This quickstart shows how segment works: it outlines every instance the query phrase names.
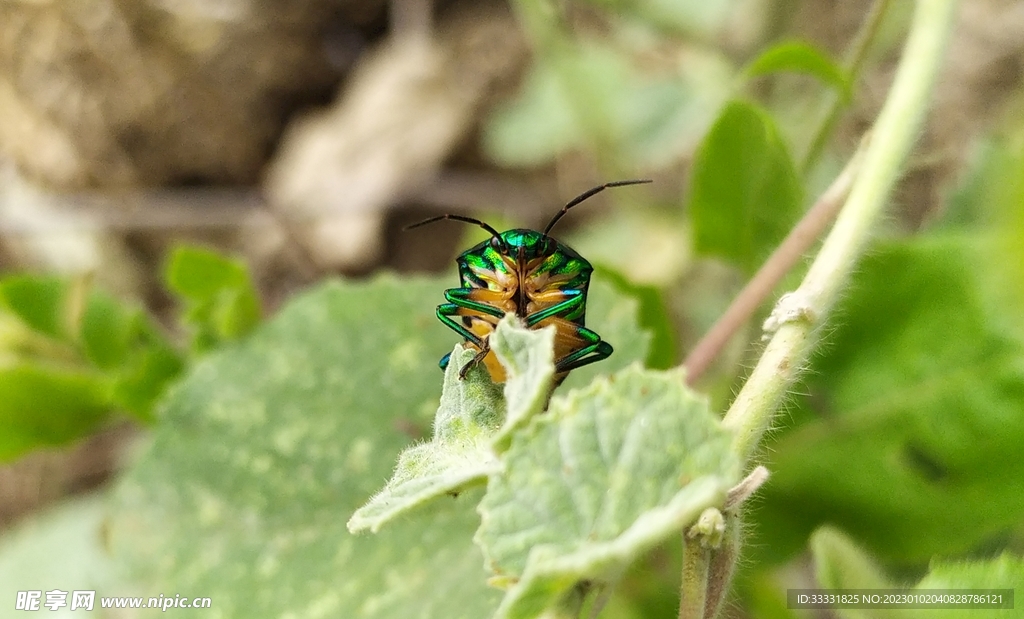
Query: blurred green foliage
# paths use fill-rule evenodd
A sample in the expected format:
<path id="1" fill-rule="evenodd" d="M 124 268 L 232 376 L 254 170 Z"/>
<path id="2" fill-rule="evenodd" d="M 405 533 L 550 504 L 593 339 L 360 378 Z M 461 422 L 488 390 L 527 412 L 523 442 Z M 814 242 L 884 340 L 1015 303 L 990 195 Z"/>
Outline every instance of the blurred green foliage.
<path id="1" fill-rule="evenodd" d="M 848 536 L 841 531 L 831 527 L 822 527 L 812 535 L 810 544 L 818 581 L 824 587 L 836 589 L 874 589 L 929 590 L 933 591 L 1006 589 L 1020 591 L 1024 586 L 1024 561 L 1006 554 L 984 561 L 932 561 L 926 574 L 915 585 L 887 576 L 883 568 Z M 982 616 L 987 617 L 1017 616 L 1015 599 L 1009 608 L 972 608 L 965 604 L 959 607 L 917 609 L 905 608 L 852 608 L 838 609 L 835 614 L 842 619 L 898 619 L 918 613 L 941 619 L 957 619 Z"/>
<path id="2" fill-rule="evenodd" d="M 0 461 L 12 459 L 34 448 L 64 444 L 93 432 L 120 410 L 143 422 L 152 422 L 157 400 L 185 366 L 187 359 L 144 311 L 92 288 L 88 277 L 73 279 L 51 276 L 11 275 L 0 278 Z M 240 338 L 259 320 L 259 303 L 245 266 L 208 250 L 183 246 L 174 250 L 167 269 L 167 285 L 186 305 L 181 317 L 182 327 L 195 332 L 194 350 L 199 353 L 223 342 Z"/>
<path id="3" fill-rule="evenodd" d="M 182 367 L 182 359 L 141 309 L 124 305 L 90 287 L 87 281 L 44 276 L 17 275 L 0 278 L 0 460 L 8 460 L 36 447 L 61 444 L 88 434 L 109 419 L 114 410 L 121 410 L 145 422 L 151 419 L 156 398 Z"/>
<path id="4" fill-rule="evenodd" d="M 772 532 L 763 550 L 777 560 L 802 547 L 808 533 L 822 522 L 834 523 L 857 536 L 883 557 L 898 562 L 925 561 L 936 553 L 960 553 L 1019 521 L 1024 511 L 1024 465 L 1018 455 L 1024 438 L 1024 348 L 1019 340 L 995 326 L 989 315 L 1004 312 L 1019 316 L 1022 308 L 988 306 L 980 288 L 979 275 L 984 256 L 970 239 L 943 236 L 880 244 L 865 258 L 841 307 L 824 351 L 814 362 L 806 385 L 813 397 L 799 400 L 788 428 L 777 437 L 770 465 L 776 472 L 759 512 L 763 530 Z"/>
<path id="5" fill-rule="evenodd" d="M 261 313 L 259 300 L 247 269 L 243 263 L 202 248 L 183 246 L 175 249 L 168 259 L 165 275 L 166 285 L 184 304 L 181 322 L 193 335 L 192 347 L 197 353 L 209 350 L 224 342 L 237 339 L 248 333 L 259 321 Z"/>

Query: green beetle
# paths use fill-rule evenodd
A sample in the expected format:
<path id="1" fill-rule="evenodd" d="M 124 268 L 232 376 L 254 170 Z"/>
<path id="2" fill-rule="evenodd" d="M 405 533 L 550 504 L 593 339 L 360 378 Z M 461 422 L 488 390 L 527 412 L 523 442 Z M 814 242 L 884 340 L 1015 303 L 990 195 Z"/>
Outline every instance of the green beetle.
<path id="1" fill-rule="evenodd" d="M 444 291 L 447 302 L 438 306 L 436 313 L 440 321 L 463 337 L 477 352 L 476 356 L 459 371 L 461 379 L 474 364 L 483 362 L 495 382 L 504 382 L 506 378 L 504 369 L 489 348 L 489 337 L 500 319 L 509 313 L 516 315 L 530 328 L 555 327 L 555 379 L 557 385 L 572 370 L 606 358 L 613 353 L 613 347 L 585 325 L 587 293 L 593 268 L 589 262 L 572 249 L 549 236 L 551 229 L 571 208 L 607 188 L 652 182 L 648 180 L 627 180 L 608 183 L 593 188 L 571 200 L 553 217 L 542 232 L 526 229 L 513 229 L 500 233 L 483 221 L 458 215 L 442 215 L 411 225 L 408 229 L 447 219 L 476 224 L 490 233 L 491 237 L 466 251 L 456 258 L 462 286 Z M 440 359 L 441 370 L 446 369 L 451 353 Z"/>

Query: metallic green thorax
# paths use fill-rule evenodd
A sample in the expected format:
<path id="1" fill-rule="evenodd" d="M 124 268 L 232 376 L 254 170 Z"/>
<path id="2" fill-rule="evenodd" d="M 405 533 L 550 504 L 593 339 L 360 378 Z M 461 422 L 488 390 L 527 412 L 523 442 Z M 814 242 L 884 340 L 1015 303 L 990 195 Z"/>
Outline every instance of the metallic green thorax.
<path id="1" fill-rule="evenodd" d="M 564 291 L 579 290 L 580 301 L 570 314 L 560 316 L 583 326 L 585 317 L 586 296 L 593 268 L 589 262 L 569 247 L 537 231 L 526 229 L 513 229 L 501 233 L 500 238 L 504 243 L 504 247 L 494 238 L 484 241 L 466 251 L 456 259 L 462 288 L 486 288 L 497 291 L 503 290 L 498 277 L 487 278 L 480 275 L 483 271 L 515 280 L 518 271 L 527 277 L 535 278 L 546 276 L 569 277 L 558 286 Z M 514 295 L 516 316 L 527 318 L 526 282 L 517 282 L 519 286 L 518 295 Z M 542 257 L 542 262 L 528 272 L 524 272 L 526 265 Z"/>

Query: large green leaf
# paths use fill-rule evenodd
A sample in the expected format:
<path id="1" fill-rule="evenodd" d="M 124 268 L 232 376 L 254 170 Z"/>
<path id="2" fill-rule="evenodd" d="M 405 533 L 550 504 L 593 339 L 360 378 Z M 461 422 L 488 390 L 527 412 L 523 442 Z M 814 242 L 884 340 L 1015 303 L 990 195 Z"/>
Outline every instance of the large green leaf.
<path id="1" fill-rule="evenodd" d="M 825 522 L 837 524 L 886 560 L 903 563 L 927 560 L 936 554 L 959 553 L 1019 522 L 1024 515 L 1024 462 L 1019 455 L 1024 434 L 1024 350 L 1012 332 L 1000 327 L 1007 321 L 993 317 L 1009 312 L 1019 320 L 1018 309 L 991 304 L 979 285 L 985 271 L 1002 268 L 979 244 L 963 238 L 943 237 L 880 245 L 865 258 L 836 317 L 836 330 L 827 335 L 824 351 L 809 373 L 812 397 L 793 410 L 791 429 L 770 450 L 773 476 L 762 497 L 758 530 L 766 533 L 757 545 L 764 556 L 778 561 L 800 546 L 811 529 Z"/>
<path id="2" fill-rule="evenodd" d="M 434 318 L 434 308 L 448 279 L 406 280 L 385 277 L 359 284 L 334 282 L 300 297 L 239 344 L 228 345 L 200 361 L 167 399 L 150 448 L 128 473 L 120 489 L 112 543 L 118 558 L 153 591 L 200 591 L 214 599 L 223 616 L 272 617 L 283 616 L 476 618 L 488 616 L 498 604 L 499 593 L 486 587 L 481 555 L 471 542 L 480 490 L 463 491 L 457 498 L 443 497 L 389 526 L 376 536 L 352 536 L 345 527 L 349 515 L 386 480 L 401 449 L 426 430 L 437 404 L 442 380 L 435 361 L 457 338 Z M 615 338 L 615 325 L 628 322 L 615 311 L 593 314 L 594 327 Z M 613 311 L 623 303 L 635 309 L 632 299 L 601 298 Z M 594 289 L 597 298 L 614 292 Z M 647 353 L 641 337 L 639 357 Z"/>
<path id="3" fill-rule="evenodd" d="M 729 449 L 731 438 L 703 401 L 685 387 L 681 373 L 646 371 L 634 366 L 584 388 L 553 399 L 546 414 L 534 418 L 525 429 L 513 435 L 512 446 L 504 456 L 505 470 L 490 478 L 487 494 L 480 506 L 482 522 L 476 537 L 498 582 L 512 586 L 496 616 L 527 619 L 563 602 L 580 583 L 613 584 L 634 559 L 697 518 L 703 509 L 723 502 L 726 490 L 738 479 L 739 463 Z"/>
<path id="4" fill-rule="evenodd" d="M 727 259 L 748 271 L 754 271 L 788 232 L 798 217 L 803 199 L 803 188 L 788 151 L 779 134 L 774 122 L 768 114 L 753 104 L 734 100 L 725 107 L 698 150 L 693 165 L 688 201 L 693 223 L 694 245 L 697 251 Z"/>

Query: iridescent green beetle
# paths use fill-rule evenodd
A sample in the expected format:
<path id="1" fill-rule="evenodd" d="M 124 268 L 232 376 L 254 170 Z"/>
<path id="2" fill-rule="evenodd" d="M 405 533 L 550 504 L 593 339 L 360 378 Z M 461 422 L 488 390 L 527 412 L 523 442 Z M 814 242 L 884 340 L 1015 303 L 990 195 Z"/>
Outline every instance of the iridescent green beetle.
<path id="1" fill-rule="evenodd" d="M 529 328 L 555 327 L 555 380 L 557 385 L 572 370 L 606 358 L 613 353 L 613 347 L 585 325 L 587 293 L 593 268 L 591 264 L 572 249 L 548 236 L 551 229 L 571 208 L 607 188 L 652 182 L 648 180 L 627 180 L 608 183 L 589 190 L 570 201 L 553 217 L 542 232 L 525 229 L 514 229 L 499 233 L 491 226 L 477 219 L 456 215 L 442 215 L 411 225 L 408 229 L 447 219 L 476 224 L 490 233 L 491 237 L 461 254 L 456 260 L 462 287 L 445 290 L 444 295 L 448 302 L 438 306 L 436 313 L 440 321 L 463 337 L 469 345 L 478 351 L 474 358 L 460 369 L 460 378 L 464 378 L 469 368 L 482 361 L 495 382 L 504 382 L 506 378 L 504 369 L 489 348 L 489 337 L 506 313 L 517 315 Z M 440 359 L 441 370 L 446 369 L 451 353 Z"/>

